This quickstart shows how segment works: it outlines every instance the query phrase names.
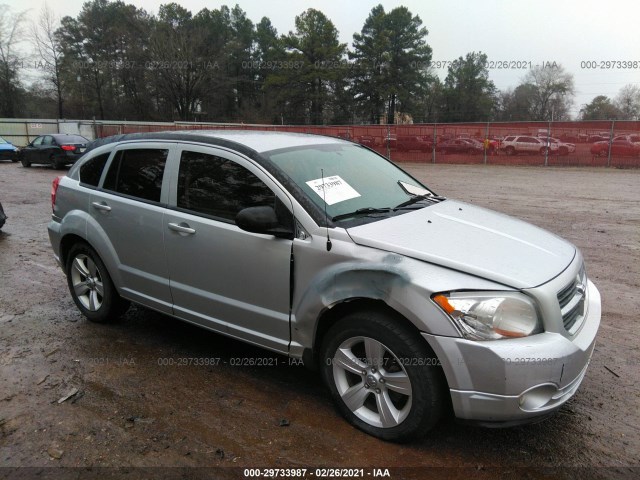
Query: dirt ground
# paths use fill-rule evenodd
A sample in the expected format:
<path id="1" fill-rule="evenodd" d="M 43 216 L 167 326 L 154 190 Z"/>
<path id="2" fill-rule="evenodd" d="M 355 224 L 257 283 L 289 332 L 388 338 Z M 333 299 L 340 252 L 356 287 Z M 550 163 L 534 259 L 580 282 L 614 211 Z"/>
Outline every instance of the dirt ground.
<path id="1" fill-rule="evenodd" d="M 305 479 L 323 475 L 315 467 L 364 467 L 364 477 L 373 475 L 371 468 L 389 468 L 390 478 L 475 477 L 516 474 L 521 478 L 570 478 L 577 472 L 570 467 L 590 467 L 580 477 L 640 476 L 640 330 L 638 326 L 640 275 L 640 170 L 444 165 L 411 165 L 407 168 L 441 194 L 511 214 L 561 235 L 577 245 L 585 256 L 588 274 L 603 294 L 603 314 L 599 339 L 589 371 L 578 393 L 552 418 L 539 424 L 507 429 L 488 429 L 466 426 L 445 418 L 424 441 L 403 445 L 385 443 L 355 430 L 337 414 L 319 376 L 280 357 L 141 308 L 132 308 L 120 324 L 96 325 L 83 319 L 71 300 L 62 271 L 56 266 L 45 229 L 50 216 L 50 183 L 57 172 L 45 167 L 26 169 L 17 164 L 1 163 L 0 168 L 0 199 L 9 218 L 0 236 L 0 477 L 79 478 L 98 471 L 98 477 L 154 478 L 160 476 L 222 478 L 246 478 L 244 468 L 308 468 Z M 245 357 L 270 357 L 278 365 L 263 367 L 238 365 Z M 209 366 L 179 365 L 182 358 L 214 359 Z M 77 393 L 66 401 L 60 400 L 77 389 Z"/>

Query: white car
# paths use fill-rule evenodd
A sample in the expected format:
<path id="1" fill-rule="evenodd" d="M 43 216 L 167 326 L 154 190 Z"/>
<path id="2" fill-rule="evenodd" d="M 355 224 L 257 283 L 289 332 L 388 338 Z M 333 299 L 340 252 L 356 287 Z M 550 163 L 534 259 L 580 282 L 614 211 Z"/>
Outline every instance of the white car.
<path id="1" fill-rule="evenodd" d="M 531 136 L 506 136 L 502 143 L 501 149 L 508 155 L 525 154 L 539 154 L 544 155 L 548 152 L 550 154 L 558 154 L 558 145 L 552 142 L 547 142 L 541 139 Z"/>

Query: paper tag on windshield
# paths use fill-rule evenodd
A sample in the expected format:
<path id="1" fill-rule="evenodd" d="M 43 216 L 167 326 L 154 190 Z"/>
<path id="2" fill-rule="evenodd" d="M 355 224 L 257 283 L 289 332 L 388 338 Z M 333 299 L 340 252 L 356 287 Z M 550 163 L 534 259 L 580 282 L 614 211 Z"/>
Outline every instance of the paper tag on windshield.
<path id="1" fill-rule="evenodd" d="M 327 205 L 330 205 L 361 196 L 361 195 L 339 176 L 329 176 L 322 179 L 322 178 L 306 182 L 306 184 L 316 192 L 322 199 L 326 201 Z"/>
<path id="2" fill-rule="evenodd" d="M 410 194 L 415 195 L 432 195 L 432 192 L 424 188 L 417 186 L 401 181 L 398 182 L 405 191 Z"/>

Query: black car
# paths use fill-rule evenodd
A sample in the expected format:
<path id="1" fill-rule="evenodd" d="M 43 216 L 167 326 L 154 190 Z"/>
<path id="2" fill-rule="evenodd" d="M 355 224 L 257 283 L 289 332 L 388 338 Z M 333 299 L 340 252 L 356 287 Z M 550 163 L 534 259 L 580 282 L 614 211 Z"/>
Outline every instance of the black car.
<path id="1" fill-rule="evenodd" d="M 0 204 L 0 229 L 3 227 L 7 218 L 5 214 L 1 202 Z"/>
<path id="2" fill-rule="evenodd" d="M 70 134 L 50 134 L 40 136 L 36 138 L 19 152 L 19 159 L 24 167 L 29 167 L 33 164 L 47 164 L 52 166 L 57 169 L 62 168 L 67 165 L 75 163 L 84 153 L 89 140 L 82 136 Z"/>

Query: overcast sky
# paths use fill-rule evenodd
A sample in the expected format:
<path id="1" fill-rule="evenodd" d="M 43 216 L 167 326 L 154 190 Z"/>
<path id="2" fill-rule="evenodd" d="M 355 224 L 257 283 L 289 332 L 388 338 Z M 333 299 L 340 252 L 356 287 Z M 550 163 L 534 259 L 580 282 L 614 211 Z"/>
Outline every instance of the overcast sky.
<path id="1" fill-rule="evenodd" d="M 439 62 L 451 61 L 472 51 L 483 51 L 494 63 L 513 62 L 536 65 L 557 62 L 574 75 L 576 94 L 573 112 L 574 117 L 583 104 L 590 102 L 597 94 L 614 98 L 622 86 L 631 83 L 640 86 L 640 2 L 636 0 L 540 0 L 533 2 L 518 2 L 510 0 L 455 1 L 409 0 L 360 1 L 337 0 L 312 1 L 308 0 L 242 0 L 235 2 L 208 0 L 175 0 L 194 14 L 203 8 L 215 9 L 223 5 L 233 6 L 237 2 L 255 24 L 266 15 L 281 35 L 294 29 L 295 16 L 311 7 L 322 11 L 332 20 L 339 32 L 341 41 L 350 45 L 353 33 L 359 31 L 372 8 L 381 2 L 387 11 L 404 4 L 414 15 L 418 14 L 429 31 L 427 41 L 433 50 L 433 60 Z M 490 77 L 500 90 L 517 86 L 528 69 L 495 68 L 490 70 Z M 48 4 L 61 16 L 78 14 L 84 2 L 75 0 L 48 0 Z M 44 4 L 44 0 L 0 0 L 16 12 L 29 9 L 32 17 L 36 16 Z M 588 69 L 583 62 L 599 62 L 608 60 L 635 61 L 637 69 Z M 159 2 L 151 0 L 123 0 L 156 14 Z M 446 68 L 436 70 L 443 80 L 446 75 Z"/>

